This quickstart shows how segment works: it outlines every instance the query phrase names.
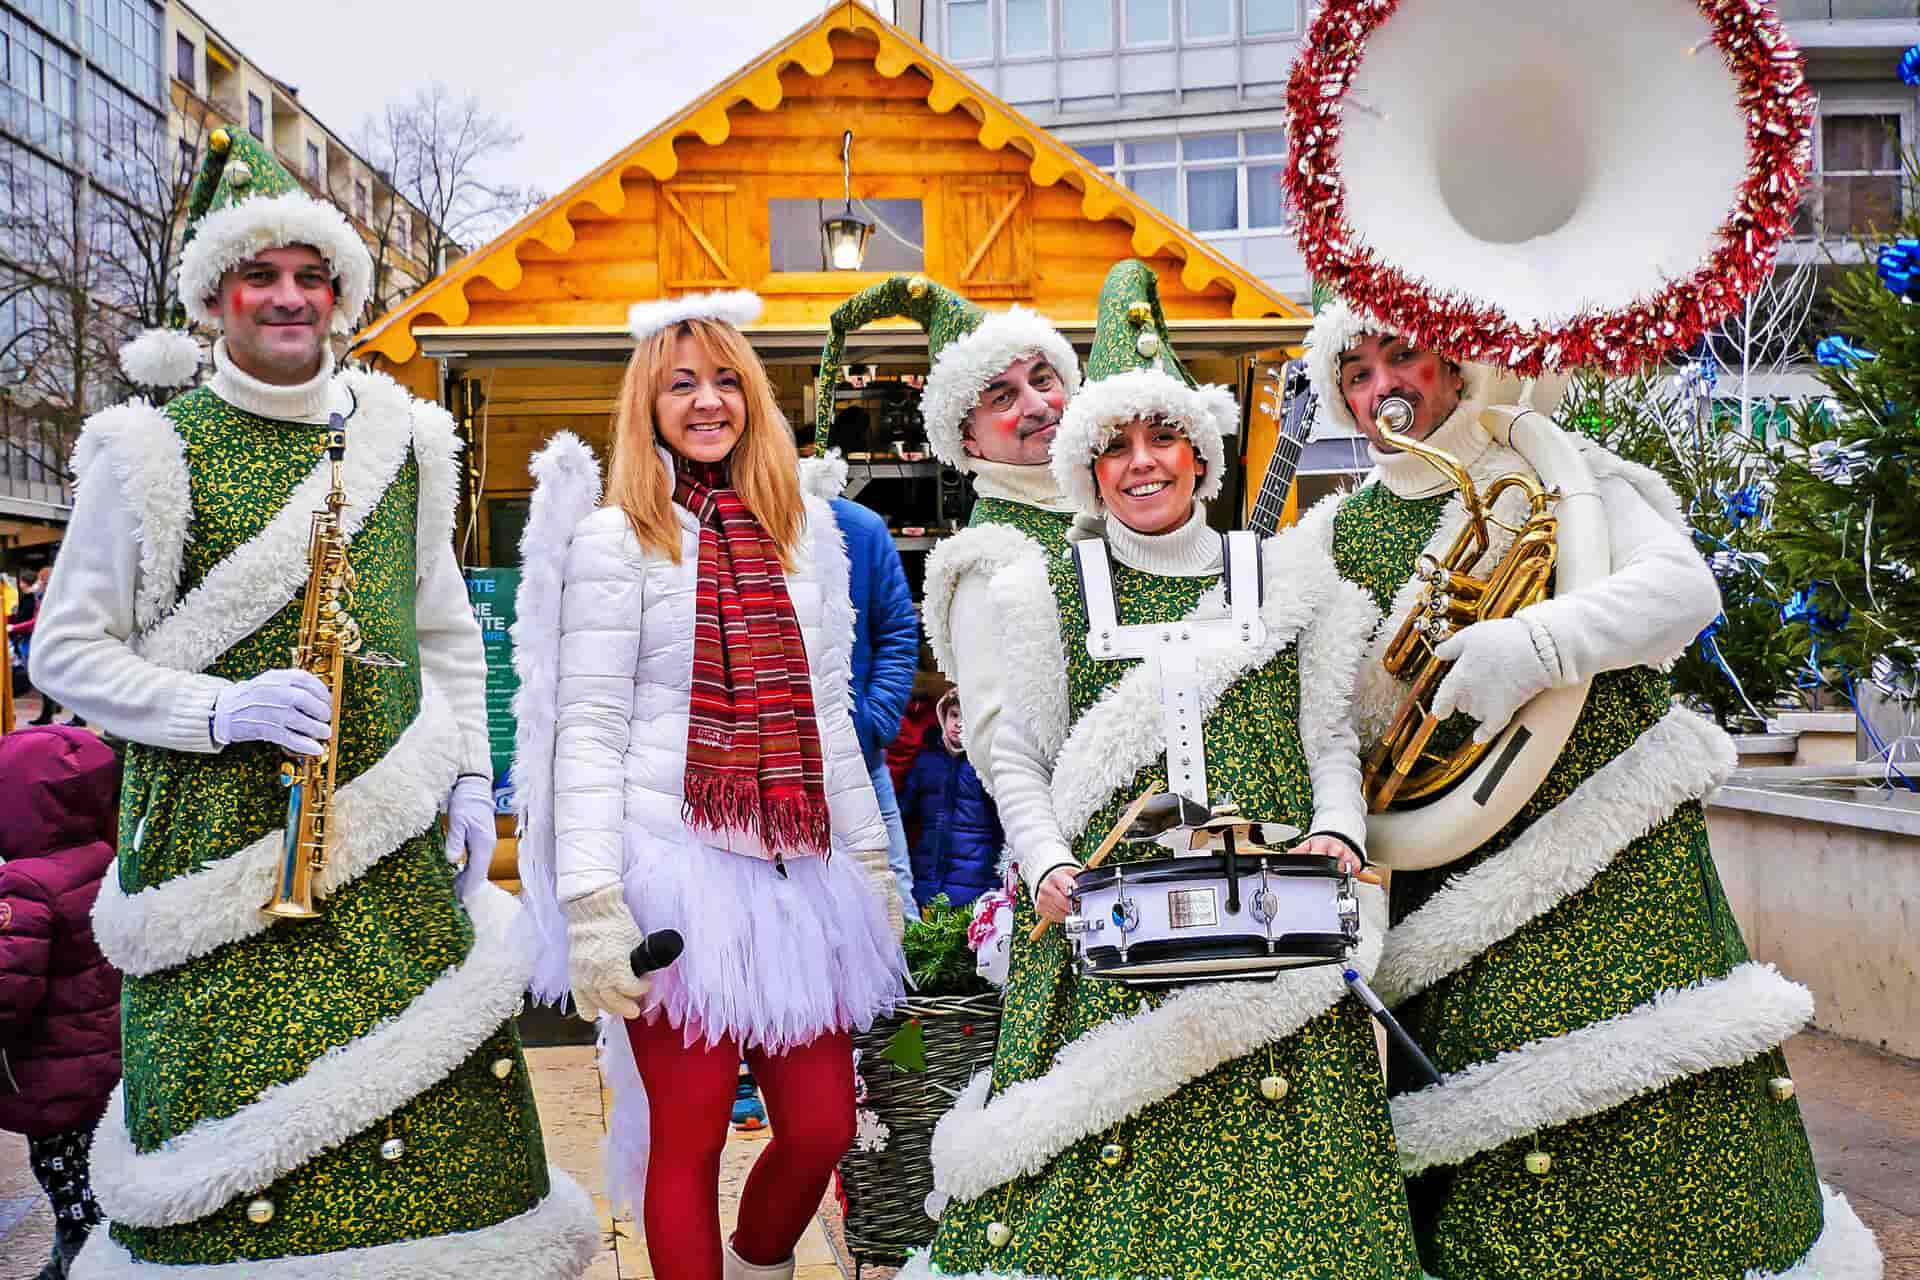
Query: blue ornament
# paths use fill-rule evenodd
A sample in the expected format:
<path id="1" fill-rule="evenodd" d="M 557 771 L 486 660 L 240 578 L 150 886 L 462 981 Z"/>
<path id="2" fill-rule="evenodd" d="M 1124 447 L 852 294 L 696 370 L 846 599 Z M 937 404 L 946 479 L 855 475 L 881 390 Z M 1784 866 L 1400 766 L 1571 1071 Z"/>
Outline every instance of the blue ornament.
<path id="1" fill-rule="evenodd" d="M 1832 367 L 1856 368 L 1862 363 L 1877 359 L 1877 353 L 1864 348 L 1855 346 L 1842 336 L 1835 335 L 1820 340 L 1816 347 L 1816 359 L 1822 365 Z"/>
<path id="2" fill-rule="evenodd" d="M 1906 50 L 1899 62 L 1898 73 L 1902 82 L 1910 86 L 1920 86 L 1920 44 Z"/>
<path id="3" fill-rule="evenodd" d="M 1759 514 L 1761 509 L 1761 496 L 1757 486 L 1749 484 L 1731 492 L 1721 491 L 1721 497 L 1726 515 L 1736 529 Z"/>
<path id="4" fill-rule="evenodd" d="M 1818 596 L 1826 583 L 1816 583 L 1797 591 L 1781 609 L 1781 621 L 1790 624 L 1805 624 L 1815 636 L 1822 633 L 1835 634 L 1843 631 L 1850 619 L 1850 609 L 1843 605 L 1837 617 L 1822 610 Z"/>
<path id="5" fill-rule="evenodd" d="M 1880 279 L 1889 290 L 1906 301 L 1914 301 L 1920 294 L 1920 238 L 1902 237 L 1879 249 L 1876 268 Z"/>
<path id="6" fill-rule="evenodd" d="M 1727 622 L 1725 614 L 1721 613 L 1712 620 L 1697 636 L 1697 642 L 1704 644 L 1711 644 L 1717 634 Z"/>

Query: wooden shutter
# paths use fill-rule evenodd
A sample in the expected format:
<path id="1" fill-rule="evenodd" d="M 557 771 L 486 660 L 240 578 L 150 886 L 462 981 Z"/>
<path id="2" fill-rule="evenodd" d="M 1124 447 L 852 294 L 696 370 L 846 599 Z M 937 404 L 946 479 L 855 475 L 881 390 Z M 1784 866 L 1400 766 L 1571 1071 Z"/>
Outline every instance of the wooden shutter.
<path id="1" fill-rule="evenodd" d="M 661 188 L 665 210 L 660 225 L 661 282 L 666 289 L 741 287 L 741 277 L 731 261 L 744 212 L 738 200 L 736 186 L 729 183 L 675 183 Z"/>
<path id="2" fill-rule="evenodd" d="M 962 293 L 977 298 L 1020 298 L 1032 295 L 1033 235 L 1031 188 L 1024 177 L 1013 175 L 994 175 L 956 180 L 947 199 L 949 242 L 959 253 L 959 270 L 954 283 Z"/>

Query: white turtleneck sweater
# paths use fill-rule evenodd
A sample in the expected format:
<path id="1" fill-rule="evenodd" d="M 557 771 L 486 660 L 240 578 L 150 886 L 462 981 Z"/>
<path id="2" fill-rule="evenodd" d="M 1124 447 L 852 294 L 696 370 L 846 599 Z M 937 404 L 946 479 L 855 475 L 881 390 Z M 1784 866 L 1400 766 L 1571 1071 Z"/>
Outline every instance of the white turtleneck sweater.
<path id="1" fill-rule="evenodd" d="M 993 748 L 1005 706 L 1005 669 L 1001 629 L 993 606 L 986 573 L 969 573 L 955 586 L 949 621 L 950 638 L 956 669 L 947 673 L 958 688 L 968 756 L 979 777 L 992 783 Z M 997 499 L 1068 515 L 1074 510 L 1071 501 L 1058 490 L 1048 464 L 1018 465 L 974 459 L 968 469 L 978 497 Z"/>
<path id="2" fill-rule="evenodd" d="M 1037 746 L 1038 734 L 1017 713 L 1003 720 L 995 761 L 995 802 L 1007 840 L 1030 893 L 1037 895 L 1041 878 L 1057 866 L 1079 867 L 1070 847 L 1075 833 L 1062 830 L 1055 814 L 1052 783 L 1053 761 Z M 1197 501 L 1187 523 L 1160 536 L 1142 534 L 1114 519 L 1105 520 L 1103 529 L 1112 558 L 1128 567 L 1164 577 L 1210 577 L 1224 572 L 1224 551 L 1221 535 L 1207 524 L 1205 505 Z M 1365 847 L 1365 812 L 1357 738 L 1350 724 L 1343 724 L 1329 750 L 1309 764 L 1314 810 L 1314 830 L 1339 832 L 1358 848 Z M 1074 536 L 1100 536 L 1101 531 L 1082 523 Z M 1364 644 L 1365 636 L 1354 635 L 1352 644 Z"/>
<path id="3" fill-rule="evenodd" d="M 1518 611 L 1515 616 L 1528 624 L 1543 664 L 1558 685 L 1572 685 L 1608 670 L 1667 663 L 1686 648 L 1722 609 L 1716 581 L 1686 533 L 1661 515 L 1625 474 L 1596 467 L 1596 485 L 1606 517 L 1613 572 L 1599 581 Z M 1526 467 L 1518 455 L 1497 445 L 1480 420 L 1480 404 L 1465 403 L 1427 438 L 1427 442 L 1455 457 L 1482 484 L 1494 474 Z M 1410 454 L 1369 448 L 1376 467 L 1374 478 L 1398 497 L 1415 500 L 1453 491 L 1453 481 L 1425 460 Z"/>
<path id="4" fill-rule="evenodd" d="M 129 647 L 135 632 L 134 602 L 141 583 L 139 526 L 104 450 L 79 481 L 74 508 L 35 628 L 32 668 L 35 681 L 91 723 L 128 740 L 179 751 L 215 752 L 208 728 L 215 701 L 232 681 L 151 664 Z M 461 771 L 492 774 L 486 729 L 484 649 L 453 548 L 449 545 L 429 563 L 417 567 L 416 626 L 422 672 L 446 697 L 461 732 Z M 222 340 L 215 345 L 210 391 L 234 406 L 269 419 L 307 424 L 325 422 L 331 410 L 348 411 L 348 395 L 336 379 L 330 351 L 315 377 L 294 387 L 265 384 L 235 367 Z"/>

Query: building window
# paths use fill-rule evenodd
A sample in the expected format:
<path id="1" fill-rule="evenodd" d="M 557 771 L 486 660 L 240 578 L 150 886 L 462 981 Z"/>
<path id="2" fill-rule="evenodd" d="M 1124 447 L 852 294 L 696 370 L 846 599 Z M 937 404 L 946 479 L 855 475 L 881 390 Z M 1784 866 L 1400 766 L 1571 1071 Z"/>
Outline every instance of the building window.
<path id="1" fill-rule="evenodd" d="M 988 0 L 953 0 L 946 6 L 948 29 L 948 56 L 958 62 L 991 59 L 993 52 L 990 9 Z"/>
<path id="2" fill-rule="evenodd" d="M 196 146 L 184 138 L 180 138 L 177 145 L 180 180 L 182 185 L 190 183 L 193 179 L 198 160 Z"/>
<path id="3" fill-rule="evenodd" d="M 321 174 L 321 154 L 317 145 L 309 140 L 305 145 L 306 176 L 310 182 L 319 183 Z"/>
<path id="4" fill-rule="evenodd" d="M 1245 0 L 1244 31 L 1248 37 L 1292 33 L 1298 30 L 1297 0 Z"/>
<path id="5" fill-rule="evenodd" d="M 1185 138 L 1181 144 L 1185 174 L 1188 226 L 1197 233 L 1237 230 L 1240 225 L 1239 173 L 1239 140 L 1234 133 Z"/>
<path id="6" fill-rule="evenodd" d="M 1129 45 L 1157 45 L 1169 43 L 1171 38 L 1170 0 L 1123 0 L 1124 41 Z"/>
<path id="7" fill-rule="evenodd" d="M 1009 57 L 1044 56 L 1052 51 L 1048 14 L 1049 0 L 1005 0 L 1004 54 Z"/>
<path id="8" fill-rule="evenodd" d="M 1062 44 L 1066 53 L 1109 50 L 1113 43 L 1112 18 L 1113 11 L 1110 0 L 1061 0 Z"/>
<path id="9" fill-rule="evenodd" d="M 396 246 L 403 251 L 407 250 L 412 241 L 410 216 L 403 210 L 395 214 L 395 227 L 393 241 Z"/>
<path id="10" fill-rule="evenodd" d="M 1247 213 L 1246 226 L 1249 230 L 1284 228 L 1287 224 L 1284 159 L 1288 141 L 1283 130 L 1247 132 L 1244 136 L 1246 157 Z"/>
<path id="11" fill-rule="evenodd" d="M 1116 154 L 1116 146 L 1112 144 L 1083 144 L 1072 147 L 1075 151 L 1090 162 L 1107 171 L 1111 171 L 1115 168 Z"/>
<path id="12" fill-rule="evenodd" d="M 248 111 L 248 130 L 258 139 L 265 140 L 265 104 L 256 94 L 248 93 L 247 97 Z"/>
<path id="13" fill-rule="evenodd" d="M 163 28 L 162 16 L 150 5 L 129 0 L 86 0 L 86 46 L 90 57 L 116 79 L 145 98 L 159 100 L 163 81 L 161 71 Z"/>
<path id="14" fill-rule="evenodd" d="M 1287 221 L 1283 180 L 1287 139 L 1282 130 L 1258 130 L 1245 132 L 1196 135 L 1177 140 L 1160 138 L 1118 143 L 1075 143 L 1075 150 L 1092 163 L 1116 173 L 1122 184 L 1171 218 L 1202 234 L 1284 231 Z"/>
<path id="15" fill-rule="evenodd" d="M 1197 39 L 1229 38 L 1233 35 L 1232 0 L 1185 0 L 1185 32 L 1188 38 Z"/>
<path id="16" fill-rule="evenodd" d="M 176 33 L 176 77 L 190 88 L 197 88 L 196 45 L 183 34 Z"/>
<path id="17" fill-rule="evenodd" d="M 1901 215 L 1903 120 L 1898 113 L 1875 114 L 1829 114 L 1821 116 L 1816 189 L 1819 204 L 1820 234 L 1831 239 L 1889 230 Z M 1804 223 L 1795 230 L 1811 231 Z"/>
<path id="18" fill-rule="evenodd" d="M 1177 143 L 1171 140 L 1157 141 L 1123 143 L 1124 183 L 1129 189 L 1176 221 L 1180 220 L 1179 199 L 1179 172 L 1177 164 Z"/>
<path id="19" fill-rule="evenodd" d="M 363 181 L 355 181 L 355 216 L 363 223 L 368 220 L 369 193 L 367 184 Z"/>
<path id="20" fill-rule="evenodd" d="M 71 160 L 77 159 L 75 127 L 80 107 L 77 97 L 79 59 L 69 50 L 55 42 L 9 7 L 0 7 L 0 29 L 7 37 L 5 69 L 8 90 L 3 107 L 8 133 Z"/>

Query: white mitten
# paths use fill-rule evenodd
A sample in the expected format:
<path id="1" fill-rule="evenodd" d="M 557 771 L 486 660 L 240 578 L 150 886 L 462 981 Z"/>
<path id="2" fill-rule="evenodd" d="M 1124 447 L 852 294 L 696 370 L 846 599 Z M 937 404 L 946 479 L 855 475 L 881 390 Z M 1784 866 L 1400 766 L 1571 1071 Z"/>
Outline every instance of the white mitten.
<path id="1" fill-rule="evenodd" d="M 1458 710 L 1481 722 L 1473 737 L 1478 742 L 1490 741 L 1528 701 L 1557 683 L 1557 661 L 1543 654 L 1533 626 L 1519 617 L 1488 620 L 1467 626 L 1433 650 L 1437 658 L 1454 663 L 1435 693 L 1430 710 L 1443 721 Z"/>
<path id="2" fill-rule="evenodd" d="M 324 740 L 331 736 L 332 703 L 325 684 L 310 672 L 295 668 L 274 669 L 223 689 L 215 700 L 210 728 L 212 741 L 221 748 L 238 742 L 268 741 L 291 753 L 313 756 L 322 754 Z"/>
<path id="3" fill-rule="evenodd" d="M 896 941 L 904 937 L 904 912 L 899 897 L 896 881 L 890 868 L 889 851 L 885 848 L 853 851 L 851 855 L 866 874 L 869 884 L 884 904 L 891 929 Z"/>
<path id="4" fill-rule="evenodd" d="M 602 1011 L 628 1020 L 640 1014 L 639 1000 L 649 992 L 650 978 L 633 973 L 630 954 L 645 941 L 625 901 L 622 888 L 618 883 L 562 904 L 568 920 L 569 975 L 578 1016 L 591 1022 Z"/>

